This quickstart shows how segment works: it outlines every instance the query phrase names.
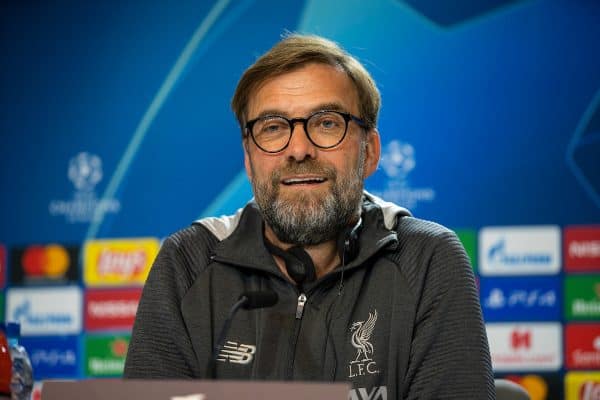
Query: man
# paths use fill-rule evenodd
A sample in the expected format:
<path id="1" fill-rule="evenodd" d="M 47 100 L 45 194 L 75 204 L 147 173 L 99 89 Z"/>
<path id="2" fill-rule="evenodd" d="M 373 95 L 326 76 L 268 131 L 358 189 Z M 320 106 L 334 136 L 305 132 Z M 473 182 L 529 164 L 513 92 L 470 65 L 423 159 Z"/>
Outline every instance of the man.
<path id="1" fill-rule="evenodd" d="M 380 138 L 376 127 L 380 98 L 374 82 L 362 65 L 332 42 L 318 37 L 291 35 L 277 44 L 243 74 L 231 103 L 241 127 L 245 166 L 256 199 L 233 216 L 203 219 L 166 239 L 149 275 L 138 310 L 125 368 L 126 378 L 203 378 L 297 380 L 348 381 L 353 387 L 349 398 L 493 399 L 493 384 L 488 347 L 472 271 L 462 246 L 452 232 L 436 224 L 411 217 L 408 211 L 363 192 L 363 181 L 376 170 L 380 155 Z M 243 292 L 268 290 L 277 293 L 279 300 L 273 307 L 238 312 L 226 334 L 226 346 L 211 367 L 210 357 L 229 310 Z"/>

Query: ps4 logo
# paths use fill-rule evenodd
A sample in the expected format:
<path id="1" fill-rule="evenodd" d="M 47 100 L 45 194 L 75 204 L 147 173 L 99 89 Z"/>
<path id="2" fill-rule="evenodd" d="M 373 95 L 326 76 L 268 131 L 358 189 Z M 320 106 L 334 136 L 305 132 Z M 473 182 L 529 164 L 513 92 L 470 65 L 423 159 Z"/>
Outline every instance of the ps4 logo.
<path id="1" fill-rule="evenodd" d="M 75 352 L 72 350 L 64 350 L 64 351 L 56 349 L 47 350 L 45 349 L 38 349 L 31 352 L 31 360 L 34 367 L 38 367 L 41 363 L 48 367 L 52 367 L 75 366 L 77 363 L 77 358 Z"/>
<path id="2" fill-rule="evenodd" d="M 539 290 L 535 289 L 530 291 L 518 289 L 509 291 L 506 295 L 504 291 L 500 288 L 493 288 L 489 293 L 484 302 L 484 304 L 487 308 L 494 309 L 521 307 L 525 308 L 544 307 L 555 307 L 557 303 L 557 294 L 555 290 Z"/>

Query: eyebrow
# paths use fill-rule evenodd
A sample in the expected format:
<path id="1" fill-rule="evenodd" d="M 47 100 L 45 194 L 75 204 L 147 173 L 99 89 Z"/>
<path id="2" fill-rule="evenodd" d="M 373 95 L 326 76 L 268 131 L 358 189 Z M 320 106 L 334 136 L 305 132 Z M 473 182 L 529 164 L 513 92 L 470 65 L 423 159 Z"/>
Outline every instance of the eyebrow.
<path id="1" fill-rule="evenodd" d="M 308 110 L 307 116 L 320 111 L 337 111 L 348 112 L 347 108 L 336 102 L 331 102 L 329 103 L 322 103 Z M 290 119 L 290 114 L 281 109 L 271 108 L 262 111 L 255 117 L 251 119 L 253 119 L 266 117 L 271 116 L 282 116 Z M 296 116 L 292 116 L 295 118 Z"/>

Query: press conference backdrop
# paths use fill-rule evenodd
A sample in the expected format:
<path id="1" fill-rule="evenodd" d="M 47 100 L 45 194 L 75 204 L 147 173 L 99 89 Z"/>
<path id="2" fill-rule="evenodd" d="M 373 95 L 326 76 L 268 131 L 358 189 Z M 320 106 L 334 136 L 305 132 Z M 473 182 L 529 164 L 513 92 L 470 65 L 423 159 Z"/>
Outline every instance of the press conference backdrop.
<path id="1" fill-rule="evenodd" d="M 448 3 L 428 0 L 210 1 L 39 2 L 12 0 L 0 5 L 1 46 L 0 169 L 0 261 L 6 319 L 19 319 L 38 379 L 120 376 L 135 311 L 145 277 L 163 238 L 200 217 L 231 213 L 251 198 L 251 188 L 244 174 L 239 130 L 228 104 L 242 71 L 287 31 L 314 33 L 336 40 L 364 63 L 377 81 L 383 97 L 379 128 L 382 140 L 382 160 L 378 171 L 366 183 L 368 191 L 410 208 L 416 217 L 434 220 L 456 230 L 470 254 L 478 280 L 496 374 L 518 381 L 540 398 L 589 398 L 600 390 L 600 5 L 596 0 L 546 1 L 456 0 Z"/>

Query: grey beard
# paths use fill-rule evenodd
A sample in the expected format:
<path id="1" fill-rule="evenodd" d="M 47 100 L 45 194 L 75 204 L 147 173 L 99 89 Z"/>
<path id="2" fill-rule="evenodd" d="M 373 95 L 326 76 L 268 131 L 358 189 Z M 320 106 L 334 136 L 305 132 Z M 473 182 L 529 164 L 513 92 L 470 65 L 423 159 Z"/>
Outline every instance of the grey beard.
<path id="1" fill-rule="evenodd" d="M 362 185 L 352 186 L 352 191 L 345 196 L 340 192 L 346 192 L 337 187 L 333 188 L 332 192 L 327 194 L 321 203 L 300 194 L 294 203 L 283 201 L 281 199 L 268 197 L 265 202 L 259 200 L 259 195 L 256 199 L 265 221 L 271 228 L 277 237 L 284 243 L 307 246 L 322 243 L 336 238 L 357 215 L 362 195 Z"/>
<path id="2" fill-rule="evenodd" d="M 270 179 L 262 182 L 252 181 L 256 202 L 265 221 L 281 241 L 285 243 L 304 246 L 320 244 L 336 238 L 359 215 L 363 190 L 363 183 L 362 179 L 365 150 L 363 146 L 359 155 L 358 165 L 355 172 L 344 178 L 337 177 L 333 169 L 320 166 L 315 162 L 307 161 L 289 166 L 288 170 L 292 169 L 298 172 L 320 171 L 325 173 L 331 183 L 331 191 L 321 199 L 308 194 L 300 193 L 293 201 L 283 200 L 279 197 L 280 172 L 274 172 Z"/>

